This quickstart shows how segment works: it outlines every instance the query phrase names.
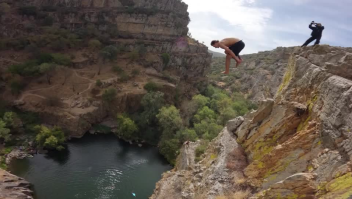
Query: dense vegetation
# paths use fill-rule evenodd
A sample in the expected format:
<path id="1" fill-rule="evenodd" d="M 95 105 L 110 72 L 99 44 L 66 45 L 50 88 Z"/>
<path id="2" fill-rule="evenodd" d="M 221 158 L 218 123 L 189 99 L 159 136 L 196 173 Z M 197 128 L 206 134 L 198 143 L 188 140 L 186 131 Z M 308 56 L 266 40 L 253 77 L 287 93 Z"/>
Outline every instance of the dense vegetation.
<path id="1" fill-rule="evenodd" d="M 152 83 L 145 89 L 149 91 L 143 98 L 141 103 L 143 107 L 141 111 L 131 116 L 131 120 L 126 116 L 119 115 L 117 120 L 119 124 L 123 124 L 126 134 L 116 133 L 121 137 L 127 139 L 137 139 L 144 140 L 152 144 L 157 144 L 161 153 L 170 163 L 174 164 L 180 148 L 185 141 L 190 141 L 203 140 L 197 150 L 197 154 L 198 158 L 204 151 L 208 142 L 217 136 L 227 121 L 240 115 L 243 115 L 252 109 L 256 109 L 255 105 L 243 98 L 241 94 L 237 93 L 229 94 L 219 89 L 209 85 L 201 94 L 194 96 L 190 102 L 180 110 L 174 106 L 166 103 L 164 93 L 157 91 Z"/>

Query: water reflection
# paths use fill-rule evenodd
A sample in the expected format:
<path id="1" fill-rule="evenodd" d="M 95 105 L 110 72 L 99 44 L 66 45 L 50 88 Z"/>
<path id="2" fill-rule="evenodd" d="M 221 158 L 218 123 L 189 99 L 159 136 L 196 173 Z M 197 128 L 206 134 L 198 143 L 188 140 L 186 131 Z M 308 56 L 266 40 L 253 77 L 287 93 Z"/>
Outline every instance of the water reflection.
<path id="1" fill-rule="evenodd" d="M 45 155 L 44 157 L 49 160 L 52 160 L 60 164 L 61 165 L 65 165 L 69 159 L 70 154 L 70 150 L 69 152 L 68 147 L 65 147 L 65 149 L 61 151 L 50 151 L 46 154 Z"/>

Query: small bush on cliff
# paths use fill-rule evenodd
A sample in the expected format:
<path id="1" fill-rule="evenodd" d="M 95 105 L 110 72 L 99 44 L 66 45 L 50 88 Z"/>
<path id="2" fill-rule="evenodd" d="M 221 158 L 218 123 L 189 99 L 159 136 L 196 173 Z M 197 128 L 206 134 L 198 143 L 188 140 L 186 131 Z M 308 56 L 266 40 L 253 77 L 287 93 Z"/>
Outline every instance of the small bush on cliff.
<path id="1" fill-rule="evenodd" d="M 132 74 L 133 77 L 138 76 L 140 74 L 140 70 L 138 69 L 133 69 L 131 74 Z"/>
<path id="2" fill-rule="evenodd" d="M 146 84 L 145 83 L 144 89 L 148 91 L 149 92 L 153 92 L 157 91 L 160 87 L 157 83 L 151 81 L 149 82 Z"/>
<path id="3" fill-rule="evenodd" d="M 10 81 L 10 86 L 11 92 L 13 95 L 17 95 L 20 94 L 23 89 L 24 89 L 25 85 L 22 79 L 20 78 L 15 78 Z"/>
<path id="4" fill-rule="evenodd" d="M 108 88 L 110 89 L 106 89 L 103 94 L 102 97 L 102 99 L 106 102 L 110 103 L 111 102 L 115 99 L 117 94 L 116 89 L 112 88 Z"/>
<path id="5" fill-rule="evenodd" d="M 100 49 L 102 44 L 101 43 L 99 40 L 95 39 L 91 39 L 88 43 L 89 48 L 92 50 L 98 50 Z"/>
<path id="6" fill-rule="evenodd" d="M 167 66 L 170 60 L 170 55 L 168 53 L 164 53 L 161 55 L 163 63 L 165 67 Z"/>
<path id="7" fill-rule="evenodd" d="M 52 129 L 42 125 L 40 127 L 39 125 L 35 127 L 35 129 L 37 133 L 36 140 L 36 144 L 37 142 L 38 146 L 49 149 L 63 150 L 64 148 L 63 143 L 64 145 L 65 139 L 65 135 L 63 131 L 59 127 L 55 127 Z"/>
<path id="8" fill-rule="evenodd" d="M 12 131 L 8 128 L 7 127 L 7 126 L 6 122 L 1 119 L 0 120 L 0 140 L 4 140 L 2 141 L 5 142 L 5 143 L 11 140 L 11 135 L 10 132 Z"/>
<path id="9" fill-rule="evenodd" d="M 97 87 L 101 87 L 103 83 L 102 82 L 99 78 L 97 81 L 96 79 L 96 85 Z"/>
<path id="10" fill-rule="evenodd" d="M 137 139 L 136 133 L 138 130 L 138 128 L 134 121 L 127 117 L 119 114 L 120 115 L 117 115 L 118 128 L 116 134 L 121 137 L 127 140 Z"/>

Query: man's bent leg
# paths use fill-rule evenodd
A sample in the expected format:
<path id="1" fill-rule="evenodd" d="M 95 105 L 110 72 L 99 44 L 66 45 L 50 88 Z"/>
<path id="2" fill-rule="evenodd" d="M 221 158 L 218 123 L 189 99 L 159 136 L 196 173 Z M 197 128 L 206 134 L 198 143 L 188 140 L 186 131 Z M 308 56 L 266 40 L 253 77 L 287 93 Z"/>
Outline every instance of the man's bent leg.
<path id="1" fill-rule="evenodd" d="M 317 38 L 316 41 L 314 45 L 316 45 L 320 44 L 321 36 Z"/>
<path id="2" fill-rule="evenodd" d="M 306 46 L 314 40 L 317 39 L 315 37 L 311 37 L 302 45 L 303 46 L 301 47 Z"/>

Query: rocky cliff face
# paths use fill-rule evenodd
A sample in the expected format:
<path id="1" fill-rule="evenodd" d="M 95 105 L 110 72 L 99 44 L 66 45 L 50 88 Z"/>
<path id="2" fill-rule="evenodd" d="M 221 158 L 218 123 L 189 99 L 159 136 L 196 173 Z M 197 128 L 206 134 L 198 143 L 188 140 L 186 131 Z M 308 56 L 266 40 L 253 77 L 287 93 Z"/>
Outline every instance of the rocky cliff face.
<path id="1" fill-rule="evenodd" d="M 0 170 L 0 198 L 5 199 L 33 199 L 32 194 L 33 196 L 33 193 L 30 189 L 30 184 L 26 181 L 23 179 L 13 175 L 1 169 Z"/>
<path id="2" fill-rule="evenodd" d="M 352 147 L 351 120 L 352 80 L 350 73 L 352 62 L 352 49 L 326 46 L 318 46 L 302 49 L 298 49 L 290 56 L 284 77 L 274 100 L 270 99 L 263 101 L 257 111 L 247 114 L 244 119 L 238 118 L 229 122 L 227 126 L 212 143 L 209 147 L 201 162 L 184 170 L 179 169 L 166 174 L 158 185 L 153 198 L 164 198 L 165 191 L 176 193 L 176 198 L 195 198 L 205 195 L 200 198 L 215 198 L 219 196 L 226 198 L 238 198 L 239 193 L 244 198 L 260 198 L 264 199 L 279 198 L 298 198 L 311 199 L 315 198 L 332 199 L 338 198 L 345 199 L 352 197 L 352 174 L 351 169 Z M 237 148 L 242 148 L 246 156 L 246 161 L 234 159 L 229 152 Z M 241 157 L 240 149 L 234 157 Z M 214 146 L 218 146 L 219 150 L 214 150 Z M 176 183 L 185 185 L 176 187 Z M 237 162 L 239 166 L 232 166 Z M 223 162 L 227 163 L 225 168 Z"/>
<path id="3" fill-rule="evenodd" d="M 72 67 L 66 72 L 57 72 L 53 77 L 53 85 L 45 87 L 35 82 L 40 80 L 36 80 L 26 83 L 27 87 L 20 96 L 12 96 L 9 89 L 4 89 L 3 98 L 9 101 L 14 101 L 14 105 L 26 111 L 38 112 L 42 117 L 45 123 L 62 126 L 67 129 L 72 137 L 81 137 L 95 124 L 100 122 L 111 113 L 136 111 L 140 106 L 140 100 L 146 92 L 142 87 L 149 81 L 157 82 L 172 98 L 178 88 L 182 97 L 196 92 L 195 84 L 204 80 L 210 66 L 211 56 L 207 51 L 207 47 L 187 36 L 189 19 L 187 5 L 179 0 L 18 0 L 1 0 L 0 3 L 5 3 L 10 10 L 0 16 L 0 34 L 4 40 L 0 39 L 0 44 L 6 40 L 16 44 L 22 42 L 26 44 L 53 38 L 46 38 L 47 30 L 55 31 L 59 28 L 69 30 L 77 35 L 89 32 L 99 36 L 99 40 L 104 40 L 105 45 L 112 44 L 123 50 L 114 64 L 131 73 L 133 69 L 139 70 L 140 75 L 132 81 L 120 82 L 118 76 L 107 69 L 101 76 L 96 74 L 96 65 L 107 65 L 99 61 L 98 52 L 93 53 L 84 46 L 77 49 L 71 46 L 67 53 L 74 57 Z M 101 93 L 94 97 L 90 93 L 94 89 L 95 83 L 99 78 L 103 83 L 103 89 L 114 88 L 119 92 L 111 106 L 107 107 L 101 104 Z M 9 66 L 24 62 L 29 56 L 28 52 L 16 52 L 10 51 L 0 55 L 0 71 L 6 71 Z M 54 95 L 59 97 L 63 102 L 61 107 L 47 107 L 43 101 Z M 144 50 L 143 59 L 136 60 L 132 64 L 128 59 L 129 55 L 140 52 L 140 48 Z M 45 19 L 53 20 L 53 25 L 49 27 L 42 26 Z M 59 83 L 64 76 L 68 83 Z"/>

